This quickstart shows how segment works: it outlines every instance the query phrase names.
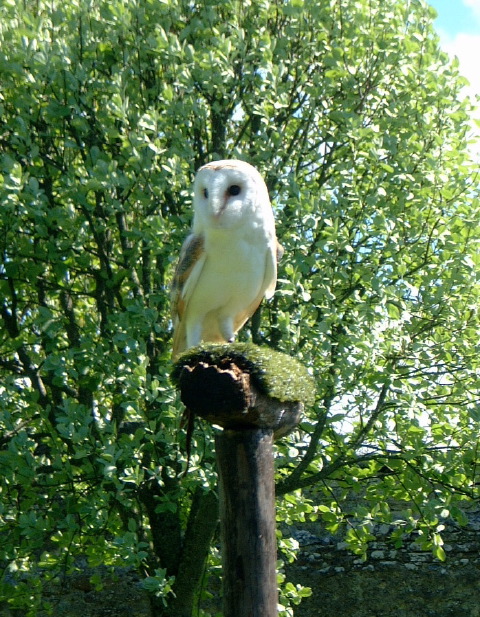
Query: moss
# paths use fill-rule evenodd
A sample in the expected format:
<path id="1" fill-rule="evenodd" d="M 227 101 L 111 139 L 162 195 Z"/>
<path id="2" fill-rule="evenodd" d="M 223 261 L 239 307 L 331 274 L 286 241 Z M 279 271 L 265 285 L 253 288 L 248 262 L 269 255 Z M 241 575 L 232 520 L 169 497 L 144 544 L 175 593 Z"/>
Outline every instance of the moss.
<path id="1" fill-rule="evenodd" d="M 171 379 L 174 385 L 178 386 L 178 382 L 183 367 L 195 365 L 199 362 L 205 362 L 215 365 L 224 365 L 233 362 L 241 369 L 249 373 L 256 387 L 264 394 L 282 401 L 301 401 L 306 406 L 312 406 L 315 396 L 315 384 L 314 380 L 305 367 L 292 357 L 269 348 L 256 346 L 250 343 L 218 344 L 209 343 L 191 349 L 184 353 L 176 360 L 171 375 Z"/>

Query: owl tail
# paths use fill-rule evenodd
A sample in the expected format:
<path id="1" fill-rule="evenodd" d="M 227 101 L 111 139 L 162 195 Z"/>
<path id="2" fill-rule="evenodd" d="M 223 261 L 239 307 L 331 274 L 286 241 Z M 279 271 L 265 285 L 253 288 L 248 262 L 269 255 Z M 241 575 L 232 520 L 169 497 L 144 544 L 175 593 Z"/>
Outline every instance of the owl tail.
<path id="1" fill-rule="evenodd" d="M 187 347 L 186 335 L 185 320 L 180 319 L 176 325 L 173 336 L 172 347 L 172 359 L 175 360 Z"/>

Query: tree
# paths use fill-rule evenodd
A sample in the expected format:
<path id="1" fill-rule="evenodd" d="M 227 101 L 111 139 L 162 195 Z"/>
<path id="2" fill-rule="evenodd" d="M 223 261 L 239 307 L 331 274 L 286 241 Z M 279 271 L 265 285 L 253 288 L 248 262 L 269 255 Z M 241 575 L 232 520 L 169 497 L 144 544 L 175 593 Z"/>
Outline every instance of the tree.
<path id="1" fill-rule="evenodd" d="M 76 567 L 78 556 L 86 556 L 90 564 L 129 565 L 142 571 L 160 615 L 191 616 L 216 529 L 216 482 L 210 429 L 197 426 L 188 475 L 180 405 L 169 381 L 171 326 L 167 293 L 174 263 L 191 218 L 190 184 L 197 166 L 215 157 L 247 158 L 264 173 L 276 208 L 278 234 L 285 249 L 277 294 L 241 336 L 292 354 L 308 366 L 318 383 L 317 404 L 307 413 L 299 431 L 277 445 L 279 515 L 285 521 L 320 515 L 331 530 L 345 524 L 352 549 L 364 555 L 374 521 L 390 521 L 389 498 L 405 504 L 405 517 L 393 536 L 415 531 L 423 545 L 442 559 L 441 528 L 446 515 L 462 519 L 458 501 L 478 497 L 478 389 L 479 213 L 475 171 L 467 148 L 471 103 L 461 99 L 458 67 L 442 54 L 431 24 L 432 12 L 422 1 L 334 0 L 320 5 L 310 0 L 238 2 L 124 1 L 38 0 L 34 3 L 4 2 L 0 8 L 0 140 L 0 254 L 0 427 L 2 597 L 33 616 L 41 605 L 41 580 Z M 350 512 L 341 501 L 346 492 L 363 489 L 364 503 Z"/>

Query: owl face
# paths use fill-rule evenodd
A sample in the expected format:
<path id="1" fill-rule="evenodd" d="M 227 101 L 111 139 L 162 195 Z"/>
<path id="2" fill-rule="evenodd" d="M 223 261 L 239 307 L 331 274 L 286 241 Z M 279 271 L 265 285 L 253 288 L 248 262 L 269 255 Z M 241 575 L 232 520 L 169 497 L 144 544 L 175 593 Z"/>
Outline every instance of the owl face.
<path id="1" fill-rule="evenodd" d="M 245 222 L 245 217 L 255 217 L 259 210 L 267 208 L 271 211 L 267 188 L 262 178 L 256 169 L 243 161 L 230 160 L 213 162 L 201 167 L 197 173 L 194 185 L 194 217 L 193 232 L 201 232 L 207 229 L 233 229 Z"/>

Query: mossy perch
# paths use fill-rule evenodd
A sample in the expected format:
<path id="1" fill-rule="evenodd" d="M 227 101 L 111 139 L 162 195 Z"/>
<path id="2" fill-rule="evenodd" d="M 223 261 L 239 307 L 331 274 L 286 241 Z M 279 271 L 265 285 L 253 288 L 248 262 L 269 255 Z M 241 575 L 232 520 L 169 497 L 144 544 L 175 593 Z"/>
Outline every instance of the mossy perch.
<path id="1" fill-rule="evenodd" d="M 286 434 L 297 425 L 305 404 L 312 404 L 314 395 L 314 382 L 304 367 L 295 360 L 283 354 L 249 344 L 210 344 L 192 349 L 180 356 L 176 362 L 171 376 L 174 383 L 180 390 L 182 400 L 192 418 L 195 414 L 225 429 L 215 436 L 216 457 L 219 477 L 219 504 L 223 565 L 224 617 L 277 617 L 275 502 L 273 440 Z"/>
<path id="2" fill-rule="evenodd" d="M 171 375 L 173 383 L 180 389 L 182 401 L 190 412 L 224 428 L 234 430 L 252 428 L 272 429 L 276 438 L 283 436 L 297 425 L 304 407 L 313 403 L 315 391 L 314 381 L 305 368 L 293 358 L 273 350 L 246 343 L 230 344 L 209 344 L 192 349 L 178 357 Z"/>

